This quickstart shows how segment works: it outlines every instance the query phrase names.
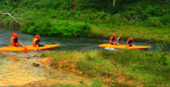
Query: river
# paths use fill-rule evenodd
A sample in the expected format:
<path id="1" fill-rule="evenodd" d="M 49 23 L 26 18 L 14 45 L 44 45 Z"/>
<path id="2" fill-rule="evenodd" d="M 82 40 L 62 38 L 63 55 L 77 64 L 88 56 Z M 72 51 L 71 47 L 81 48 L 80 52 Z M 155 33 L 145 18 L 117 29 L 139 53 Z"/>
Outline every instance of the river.
<path id="1" fill-rule="evenodd" d="M 98 47 L 99 44 L 107 43 L 110 41 L 106 39 L 97 39 L 81 38 L 60 38 L 56 36 L 57 37 L 52 37 L 42 36 L 40 37 L 41 43 L 42 44 L 60 44 L 60 46 L 55 50 L 86 50 L 99 49 L 103 49 Z M 5 46 L 10 45 L 10 37 L 12 36 L 12 32 L 14 32 L 18 34 L 19 34 L 19 40 L 25 45 L 30 45 L 32 44 L 32 40 L 34 37 L 34 35 L 31 35 L 20 32 L 22 31 L 14 30 L 4 29 L 0 29 L 0 47 L 1 47 Z M 137 45 L 150 45 L 153 47 L 150 49 L 155 50 L 156 50 L 156 45 L 155 43 L 147 42 L 135 42 L 135 37 L 134 40 L 134 44 Z M 119 42 L 120 44 L 124 44 L 127 42 L 120 40 Z M 170 48 L 170 45 L 167 47 Z M 170 50 L 169 48 L 168 50 Z"/>

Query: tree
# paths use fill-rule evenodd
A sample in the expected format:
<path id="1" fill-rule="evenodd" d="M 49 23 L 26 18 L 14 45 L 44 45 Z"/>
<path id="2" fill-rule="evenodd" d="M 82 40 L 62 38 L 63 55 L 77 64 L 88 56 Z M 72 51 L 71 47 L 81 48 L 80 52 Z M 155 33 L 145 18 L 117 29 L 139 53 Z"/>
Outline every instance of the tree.
<path id="1" fill-rule="evenodd" d="M 115 6 L 115 4 L 116 0 L 113 0 L 113 6 Z"/>
<path id="2" fill-rule="evenodd" d="M 168 0 L 166 0 L 165 3 L 168 4 Z"/>
<path id="3" fill-rule="evenodd" d="M 72 6 L 72 10 L 75 10 L 76 8 L 76 0 L 73 0 Z"/>

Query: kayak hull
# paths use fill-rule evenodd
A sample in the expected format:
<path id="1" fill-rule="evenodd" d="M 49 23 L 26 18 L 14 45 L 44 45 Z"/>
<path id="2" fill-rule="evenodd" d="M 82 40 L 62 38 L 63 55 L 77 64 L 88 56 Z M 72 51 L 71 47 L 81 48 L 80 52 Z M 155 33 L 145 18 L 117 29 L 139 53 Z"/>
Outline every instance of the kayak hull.
<path id="1" fill-rule="evenodd" d="M 121 49 L 125 48 L 130 49 L 147 49 L 152 47 L 150 46 L 136 46 L 128 47 L 125 45 L 112 45 L 108 43 L 104 44 L 101 44 L 97 46 L 105 48 L 106 47 L 112 48 Z"/>
<path id="2" fill-rule="evenodd" d="M 0 51 L 7 51 L 20 52 L 25 52 L 25 51 L 24 47 L 16 47 L 10 46 L 7 46 L 0 48 Z M 57 47 L 61 45 L 59 44 L 55 44 L 51 45 L 45 45 L 41 47 L 38 48 L 38 50 L 43 50 L 52 49 Z M 25 47 L 28 51 L 32 51 L 36 50 L 36 47 L 34 47 L 30 45 L 26 45 Z"/>

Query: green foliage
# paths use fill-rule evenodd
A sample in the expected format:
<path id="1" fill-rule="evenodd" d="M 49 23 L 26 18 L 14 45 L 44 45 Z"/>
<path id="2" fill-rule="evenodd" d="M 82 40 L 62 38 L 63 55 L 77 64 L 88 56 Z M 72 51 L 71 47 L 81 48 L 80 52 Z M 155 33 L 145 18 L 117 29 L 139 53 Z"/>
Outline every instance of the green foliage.
<path id="1" fill-rule="evenodd" d="M 95 80 L 94 80 L 91 85 L 91 87 L 101 87 L 103 83 L 99 81 Z"/>
<path id="2" fill-rule="evenodd" d="M 1 1 L 1 7 L 4 8 L 9 8 L 9 7 L 13 9 L 17 8 L 15 7 L 19 7 L 23 8 L 27 7 L 33 9 L 31 8 L 38 9 L 46 8 L 49 9 L 63 9 L 67 10 L 71 9 L 72 0 L 62 1 L 64 0 L 56 0 L 58 1 L 54 0 L 5 0 Z"/>
<path id="3" fill-rule="evenodd" d="M 54 35 L 64 37 L 71 37 L 69 36 L 77 37 L 81 37 L 88 36 L 86 33 L 84 36 L 84 32 L 88 32 L 89 25 L 91 25 L 95 27 L 99 26 L 103 28 L 96 28 L 93 33 L 91 33 L 91 37 L 93 37 L 92 35 L 95 34 L 94 36 L 102 37 L 104 36 L 108 37 L 112 31 L 118 33 L 124 31 L 128 32 L 129 33 L 122 37 L 125 38 L 130 37 L 127 35 L 133 35 L 135 39 L 136 38 L 141 40 L 160 41 L 161 41 L 161 38 L 162 34 L 166 34 L 165 31 L 161 30 L 157 31 L 156 29 L 151 30 L 147 29 L 140 30 L 140 32 L 138 32 L 136 27 L 133 29 L 127 28 L 123 26 L 134 26 L 132 28 L 135 26 L 140 27 L 148 28 L 149 27 L 155 27 L 163 29 L 163 28 L 168 27 L 170 26 L 170 5 L 165 3 L 164 1 L 158 0 L 117 0 L 115 6 L 113 6 L 113 0 L 109 0 L 105 1 L 101 0 L 75 0 L 77 1 L 76 6 L 76 10 L 74 11 L 71 10 L 72 2 L 72 0 L 36 0 L 2 0 L 0 4 L 0 10 L 3 12 L 8 12 L 12 14 L 22 25 L 21 27 L 24 32 L 32 34 L 50 35 Z M 9 25 L 12 21 L 8 16 L 0 16 L 1 24 Z M 161 32 L 161 36 L 159 38 L 157 32 Z M 59 26 L 59 23 L 55 23 L 55 21 L 57 22 L 61 22 L 62 26 Z M 150 36 L 155 33 L 154 37 Z M 125 28 L 123 29 L 119 29 L 119 27 Z M 164 30 L 168 30 L 166 31 L 169 32 L 168 28 Z M 76 32 L 81 31 L 80 34 Z M 105 31 L 106 27 L 107 28 L 109 29 Z M 72 27 L 69 30 L 68 27 Z M 78 29 L 79 26 L 82 29 Z M 137 31 L 137 34 L 133 34 L 136 33 Z M 100 33 L 97 32 L 100 31 Z M 28 29 L 25 28 L 30 28 Z"/>
<path id="4" fill-rule="evenodd" d="M 33 16 L 38 15 L 33 13 L 37 13 L 42 15 L 38 17 L 43 17 L 43 19 L 50 16 L 51 15 L 56 18 L 59 19 L 70 20 L 76 20 L 86 22 L 101 24 L 105 23 L 105 24 L 109 23 L 110 24 L 119 25 L 128 24 L 144 26 L 150 26 L 155 27 L 159 26 L 160 27 L 170 25 L 170 19 L 169 14 L 170 12 L 169 5 L 164 4 L 164 1 L 160 1 L 150 0 L 152 1 L 144 0 L 129 0 L 125 1 L 121 0 L 116 1 L 116 5 L 114 8 L 113 3 L 112 5 L 113 0 L 109 0 L 105 1 L 101 0 L 75 0 L 77 1 L 76 6 L 77 10 L 73 12 L 71 11 L 72 1 L 73 0 L 66 0 L 68 1 L 62 0 L 56 0 L 58 1 L 52 0 L 5 0 L 0 3 L 2 11 L 8 11 L 17 14 L 17 13 L 22 14 L 20 13 L 24 14 L 28 11 L 32 14 L 26 15 L 25 14 L 24 19 L 28 19 L 26 18 L 30 16 L 29 15 Z M 51 9 L 53 11 L 49 13 L 48 13 Z M 35 21 L 38 16 L 34 18 Z"/>
<path id="5" fill-rule="evenodd" d="M 76 22 L 74 23 L 69 21 L 53 20 L 53 21 L 48 19 L 46 20 L 40 20 L 39 22 L 35 21 L 30 21 L 25 24 L 21 30 L 24 32 L 27 32 L 31 34 L 35 34 L 46 35 L 52 36 L 67 37 L 84 37 L 88 35 L 90 31 L 90 26 L 88 24 L 80 22 Z"/>
<path id="6" fill-rule="evenodd" d="M 149 17 L 146 21 L 146 25 L 149 26 L 153 26 L 154 27 L 158 26 L 162 26 L 162 25 L 160 21 L 159 17 Z"/>
<path id="7" fill-rule="evenodd" d="M 168 41 L 169 39 L 167 35 L 165 35 L 163 41 L 163 46 L 164 48 L 162 49 L 166 49 L 168 44 Z"/>
<path id="8" fill-rule="evenodd" d="M 163 39 L 163 43 L 158 43 L 156 44 L 158 49 L 158 51 L 165 51 L 166 50 L 168 45 L 168 41 L 169 39 L 167 35 L 165 35 Z"/>
<path id="9" fill-rule="evenodd" d="M 158 63 L 164 65 L 168 65 L 168 60 L 167 62 L 168 57 L 168 55 L 167 57 L 165 52 L 161 52 L 159 58 Z"/>

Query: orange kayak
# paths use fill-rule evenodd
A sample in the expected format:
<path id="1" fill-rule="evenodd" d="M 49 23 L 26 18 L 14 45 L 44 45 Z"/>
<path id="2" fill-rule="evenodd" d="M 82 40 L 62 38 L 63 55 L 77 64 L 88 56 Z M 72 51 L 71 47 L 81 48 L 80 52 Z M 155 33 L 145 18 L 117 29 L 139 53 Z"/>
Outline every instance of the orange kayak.
<path id="1" fill-rule="evenodd" d="M 7 46 L 0 48 L 0 51 L 9 51 L 20 52 L 24 52 L 25 51 L 24 47 L 16 47 L 10 46 Z M 38 48 L 38 50 L 43 50 L 52 49 L 57 47 L 61 44 L 54 44 L 52 45 L 45 45 L 41 47 Z M 26 47 L 28 51 L 32 51 L 36 50 L 36 47 L 34 47 L 30 45 L 26 45 L 25 47 Z"/>
<path id="2" fill-rule="evenodd" d="M 126 48 L 129 49 L 147 49 L 152 47 L 150 46 L 135 46 L 137 45 L 130 47 L 125 46 L 127 45 L 112 45 L 108 43 L 104 44 L 101 44 L 97 46 L 105 48 L 106 47 L 120 49 Z"/>

